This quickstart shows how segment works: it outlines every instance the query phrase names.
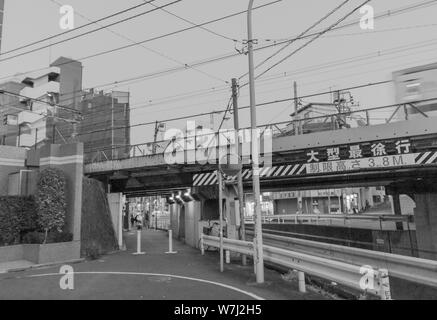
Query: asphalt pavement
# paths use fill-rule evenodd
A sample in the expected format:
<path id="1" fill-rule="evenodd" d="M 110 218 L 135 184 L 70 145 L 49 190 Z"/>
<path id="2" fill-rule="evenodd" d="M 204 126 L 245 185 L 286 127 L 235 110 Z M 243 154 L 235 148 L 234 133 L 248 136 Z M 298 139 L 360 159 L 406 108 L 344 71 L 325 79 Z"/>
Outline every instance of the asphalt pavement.
<path id="1" fill-rule="evenodd" d="M 125 233 L 127 250 L 107 255 L 95 260 L 86 261 L 70 265 L 74 271 L 73 278 L 66 278 L 65 274 L 60 273 L 61 265 L 38 269 L 0 274 L 0 299 L 29 299 L 33 300 L 46 299 L 66 300 L 77 299 L 110 299 L 159 300 L 163 299 L 176 300 L 250 300 L 263 299 L 286 300 L 304 300 L 327 299 L 320 294 L 310 291 L 304 294 L 299 292 L 297 282 L 286 280 L 276 271 L 266 269 L 265 274 L 266 283 L 261 285 L 256 284 L 253 272 L 253 265 L 241 266 L 238 260 L 229 265 L 225 265 L 225 272 L 220 272 L 217 252 L 207 252 L 203 257 L 199 251 L 178 241 L 174 241 L 175 254 L 165 254 L 168 249 L 168 237 L 165 231 L 143 230 L 142 235 L 142 248 L 146 253 L 142 255 L 133 255 L 136 250 L 136 232 Z M 71 288 L 61 288 L 62 283 L 69 284 Z"/>

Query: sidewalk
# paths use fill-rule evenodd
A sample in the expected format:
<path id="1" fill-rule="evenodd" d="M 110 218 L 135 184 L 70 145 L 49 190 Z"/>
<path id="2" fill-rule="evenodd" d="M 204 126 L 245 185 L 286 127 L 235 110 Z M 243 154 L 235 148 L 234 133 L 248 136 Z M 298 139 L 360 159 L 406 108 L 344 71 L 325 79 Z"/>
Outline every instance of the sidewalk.
<path id="1" fill-rule="evenodd" d="M 304 294 L 298 292 L 296 282 L 286 282 L 278 273 L 265 269 L 266 284 L 260 285 L 255 284 L 255 277 L 253 273 L 253 264 L 244 267 L 237 264 L 225 265 L 225 272 L 221 273 L 219 269 L 218 253 L 207 253 L 204 257 L 198 251 L 175 240 L 173 248 L 178 254 L 165 254 L 168 249 L 168 238 L 166 232 L 150 230 L 143 230 L 142 235 L 142 250 L 147 251 L 145 255 L 133 255 L 136 250 L 136 232 L 129 232 L 125 234 L 127 247 L 127 251 L 117 253 L 105 256 L 98 260 L 73 264 L 74 272 L 74 290 L 61 290 L 59 283 L 62 276 L 59 272 L 60 266 L 14 273 L 0 274 L 0 299 L 134 299 L 217 300 L 282 299 L 300 300 L 315 299 L 324 299 L 324 297 L 311 292 Z"/>

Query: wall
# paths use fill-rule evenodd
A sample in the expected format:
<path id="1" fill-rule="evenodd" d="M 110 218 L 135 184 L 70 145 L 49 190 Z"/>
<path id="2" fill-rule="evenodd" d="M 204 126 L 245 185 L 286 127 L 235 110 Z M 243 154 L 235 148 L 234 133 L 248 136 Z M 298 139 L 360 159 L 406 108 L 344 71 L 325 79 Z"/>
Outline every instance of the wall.
<path id="1" fill-rule="evenodd" d="M 415 194 L 416 207 L 414 212 L 417 234 L 417 238 L 418 246 L 420 250 L 419 255 L 421 258 L 437 260 L 437 193 L 422 193 L 420 194 Z"/>
<path id="2" fill-rule="evenodd" d="M 0 196 L 4 196 L 8 195 L 8 180 L 10 174 L 16 173 L 25 168 L 26 149 L 8 146 L 0 146 Z"/>
<path id="3" fill-rule="evenodd" d="M 99 181 L 92 179 L 84 178 L 83 185 L 82 211 L 81 228 L 81 251 L 84 256 L 91 250 L 98 249 L 100 253 L 105 253 L 116 250 L 119 248 L 115 230 L 111 217 L 110 206 L 108 202 L 108 196 L 105 191 L 103 186 Z M 110 195 L 110 197 L 117 199 L 117 195 Z M 114 213 L 119 213 L 118 210 L 114 210 Z"/>
<path id="4" fill-rule="evenodd" d="M 368 229 L 362 229 L 333 226 L 299 225 L 289 224 L 264 224 L 263 228 L 271 230 L 278 230 L 293 233 L 293 237 L 316 241 L 360 248 L 365 249 L 391 253 L 403 254 L 409 256 L 417 256 L 417 250 L 416 235 L 415 231 L 380 231 Z M 253 225 L 246 225 L 246 229 L 253 229 Z"/>
<path id="5" fill-rule="evenodd" d="M 40 158 L 36 162 L 39 164 L 40 170 L 53 167 L 61 170 L 65 173 L 67 181 L 67 201 L 66 230 L 73 234 L 73 241 L 80 241 L 81 233 L 82 197 L 83 165 L 83 144 L 79 143 L 75 143 L 71 144 L 58 145 L 54 144 L 46 145 L 37 150 L 29 150 L 29 162 L 33 163 L 36 159 Z"/>

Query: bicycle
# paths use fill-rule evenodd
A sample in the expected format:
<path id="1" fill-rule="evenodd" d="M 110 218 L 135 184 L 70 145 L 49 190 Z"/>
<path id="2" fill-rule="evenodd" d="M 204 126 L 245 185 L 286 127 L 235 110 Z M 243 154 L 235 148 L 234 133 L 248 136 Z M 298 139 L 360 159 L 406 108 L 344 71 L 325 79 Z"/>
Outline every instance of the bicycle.
<path id="1" fill-rule="evenodd" d="M 203 234 L 209 236 L 219 237 L 220 235 L 220 223 L 214 221 L 212 225 L 210 220 L 208 220 L 208 225 L 207 227 L 203 226 Z M 204 251 L 217 251 L 220 249 L 218 248 L 208 246 L 204 246 Z M 224 224 L 223 229 L 223 236 L 226 237 L 226 227 Z M 199 239 L 198 244 L 199 249 L 201 246 L 201 239 Z"/>

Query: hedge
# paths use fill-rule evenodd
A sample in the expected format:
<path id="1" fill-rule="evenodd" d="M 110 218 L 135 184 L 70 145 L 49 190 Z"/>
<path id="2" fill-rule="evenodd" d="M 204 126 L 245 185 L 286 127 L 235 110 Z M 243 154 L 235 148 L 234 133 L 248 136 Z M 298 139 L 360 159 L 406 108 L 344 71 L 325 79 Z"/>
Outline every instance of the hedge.
<path id="1" fill-rule="evenodd" d="M 20 237 L 27 232 L 31 232 L 37 229 L 37 217 L 36 215 L 37 209 L 35 201 L 33 197 L 6 196 L 8 197 L 0 197 L 0 245 L 12 245 L 20 242 Z"/>

